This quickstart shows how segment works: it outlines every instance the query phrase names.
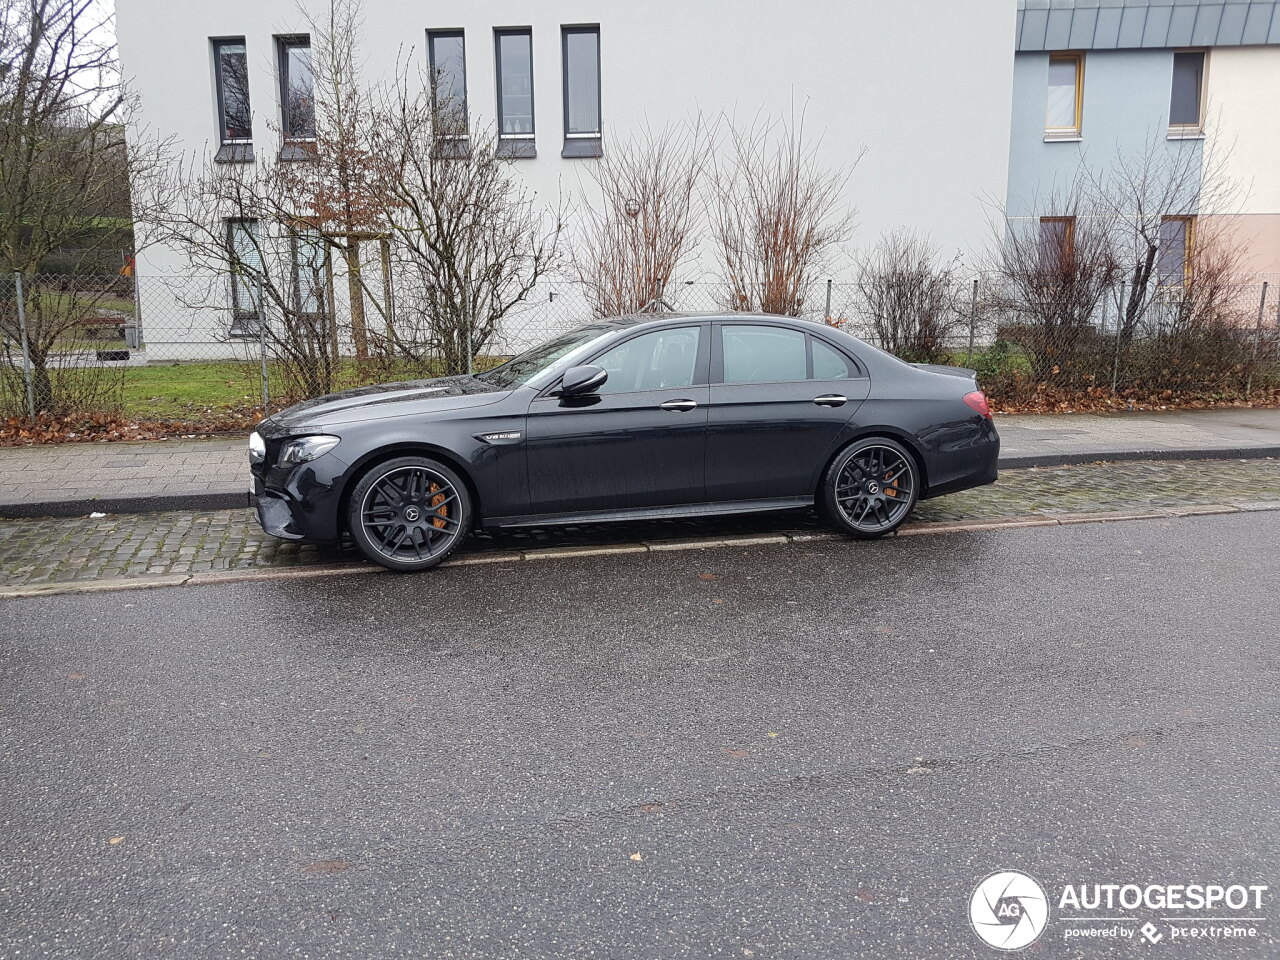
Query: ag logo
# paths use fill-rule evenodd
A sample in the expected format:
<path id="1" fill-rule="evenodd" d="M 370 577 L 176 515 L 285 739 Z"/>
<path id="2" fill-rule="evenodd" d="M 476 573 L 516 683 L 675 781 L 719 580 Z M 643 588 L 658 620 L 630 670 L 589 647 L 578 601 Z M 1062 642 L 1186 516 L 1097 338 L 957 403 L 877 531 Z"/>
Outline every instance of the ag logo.
<path id="1" fill-rule="evenodd" d="M 1004 950 L 1019 950 L 1029 945 L 1039 938 L 1047 923 L 1049 909 L 1047 897 L 1042 887 L 1031 876 L 1015 871 L 1003 871 L 991 875 L 982 881 L 973 892 L 969 907 L 971 925 L 979 937 L 990 946 Z"/>

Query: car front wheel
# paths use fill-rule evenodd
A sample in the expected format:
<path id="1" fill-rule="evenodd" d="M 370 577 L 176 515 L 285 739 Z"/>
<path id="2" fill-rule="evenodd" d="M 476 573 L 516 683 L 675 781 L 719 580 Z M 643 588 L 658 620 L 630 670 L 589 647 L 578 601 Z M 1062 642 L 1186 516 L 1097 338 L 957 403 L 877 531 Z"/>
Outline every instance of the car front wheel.
<path id="1" fill-rule="evenodd" d="M 918 499 L 920 483 L 918 470 L 913 457 L 904 447 L 891 439 L 876 437 L 857 441 L 838 455 L 829 467 L 822 484 L 820 500 L 824 514 L 833 525 L 854 538 L 871 539 L 884 536 L 896 529 L 906 520 Z"/>
<path id="2" fill-rule="evenodd" d="M 446 560 L 463 541 L 471 526 L 471 504 L 466 486 L 450 468 L 434 460 L 422 457 L 403 457 L 375 465 L 360 479 L 351 495 L 348 511 L 349 528 L 358 547 L 372 561 L 393 570 L 409 572 L 431 568 Z"/>

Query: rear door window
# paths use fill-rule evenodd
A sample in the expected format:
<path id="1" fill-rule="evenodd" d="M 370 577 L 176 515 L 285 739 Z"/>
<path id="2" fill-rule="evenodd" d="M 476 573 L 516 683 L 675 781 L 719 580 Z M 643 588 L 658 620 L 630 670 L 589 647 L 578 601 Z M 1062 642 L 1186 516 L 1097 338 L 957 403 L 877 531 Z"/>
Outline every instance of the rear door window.
<path id="1" fill-rule="evenodd" d="M 759 383 L 801 381 L 807 380 L 806 335 L 798 331 L 762 325 L 737 325 L 727 324 L 722 327 L 723 383 Z"/>

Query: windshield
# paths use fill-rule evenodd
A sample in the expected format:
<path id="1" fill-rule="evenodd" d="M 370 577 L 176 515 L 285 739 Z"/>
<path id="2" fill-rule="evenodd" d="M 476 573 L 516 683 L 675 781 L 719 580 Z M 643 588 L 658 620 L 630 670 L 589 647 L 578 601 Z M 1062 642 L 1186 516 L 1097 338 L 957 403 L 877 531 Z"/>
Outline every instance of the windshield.
<path id="1" fill-rule="evenodd" d="M 604 324 L 592 324 L 568 332 L 534 347 L 499 366 L 479 375 L 477 378 L 500 387 L 511 387 L 522 385 L 578 347 L 591 341 L 612 328 Z"/>

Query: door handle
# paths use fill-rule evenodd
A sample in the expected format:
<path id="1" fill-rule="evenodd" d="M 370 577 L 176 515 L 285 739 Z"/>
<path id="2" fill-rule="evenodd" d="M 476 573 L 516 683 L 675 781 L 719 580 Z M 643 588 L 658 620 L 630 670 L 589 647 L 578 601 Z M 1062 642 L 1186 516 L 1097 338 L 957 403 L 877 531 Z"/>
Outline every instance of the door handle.
<path id="1" fill-rule="evenodd" d="M 847 401 L 846 396 L 834 394 L 824 395 L 814 398 L 813 403 L 820 406 L 837 407 L 844 405 Z"/>
<path id="2" fill-rule="evenodd" d="M 686 412 L 696 408 L 697 404 L 695 401 L 686 399 L 678 399 L 665 402 L 659 405 L 662 410 Z"/>

